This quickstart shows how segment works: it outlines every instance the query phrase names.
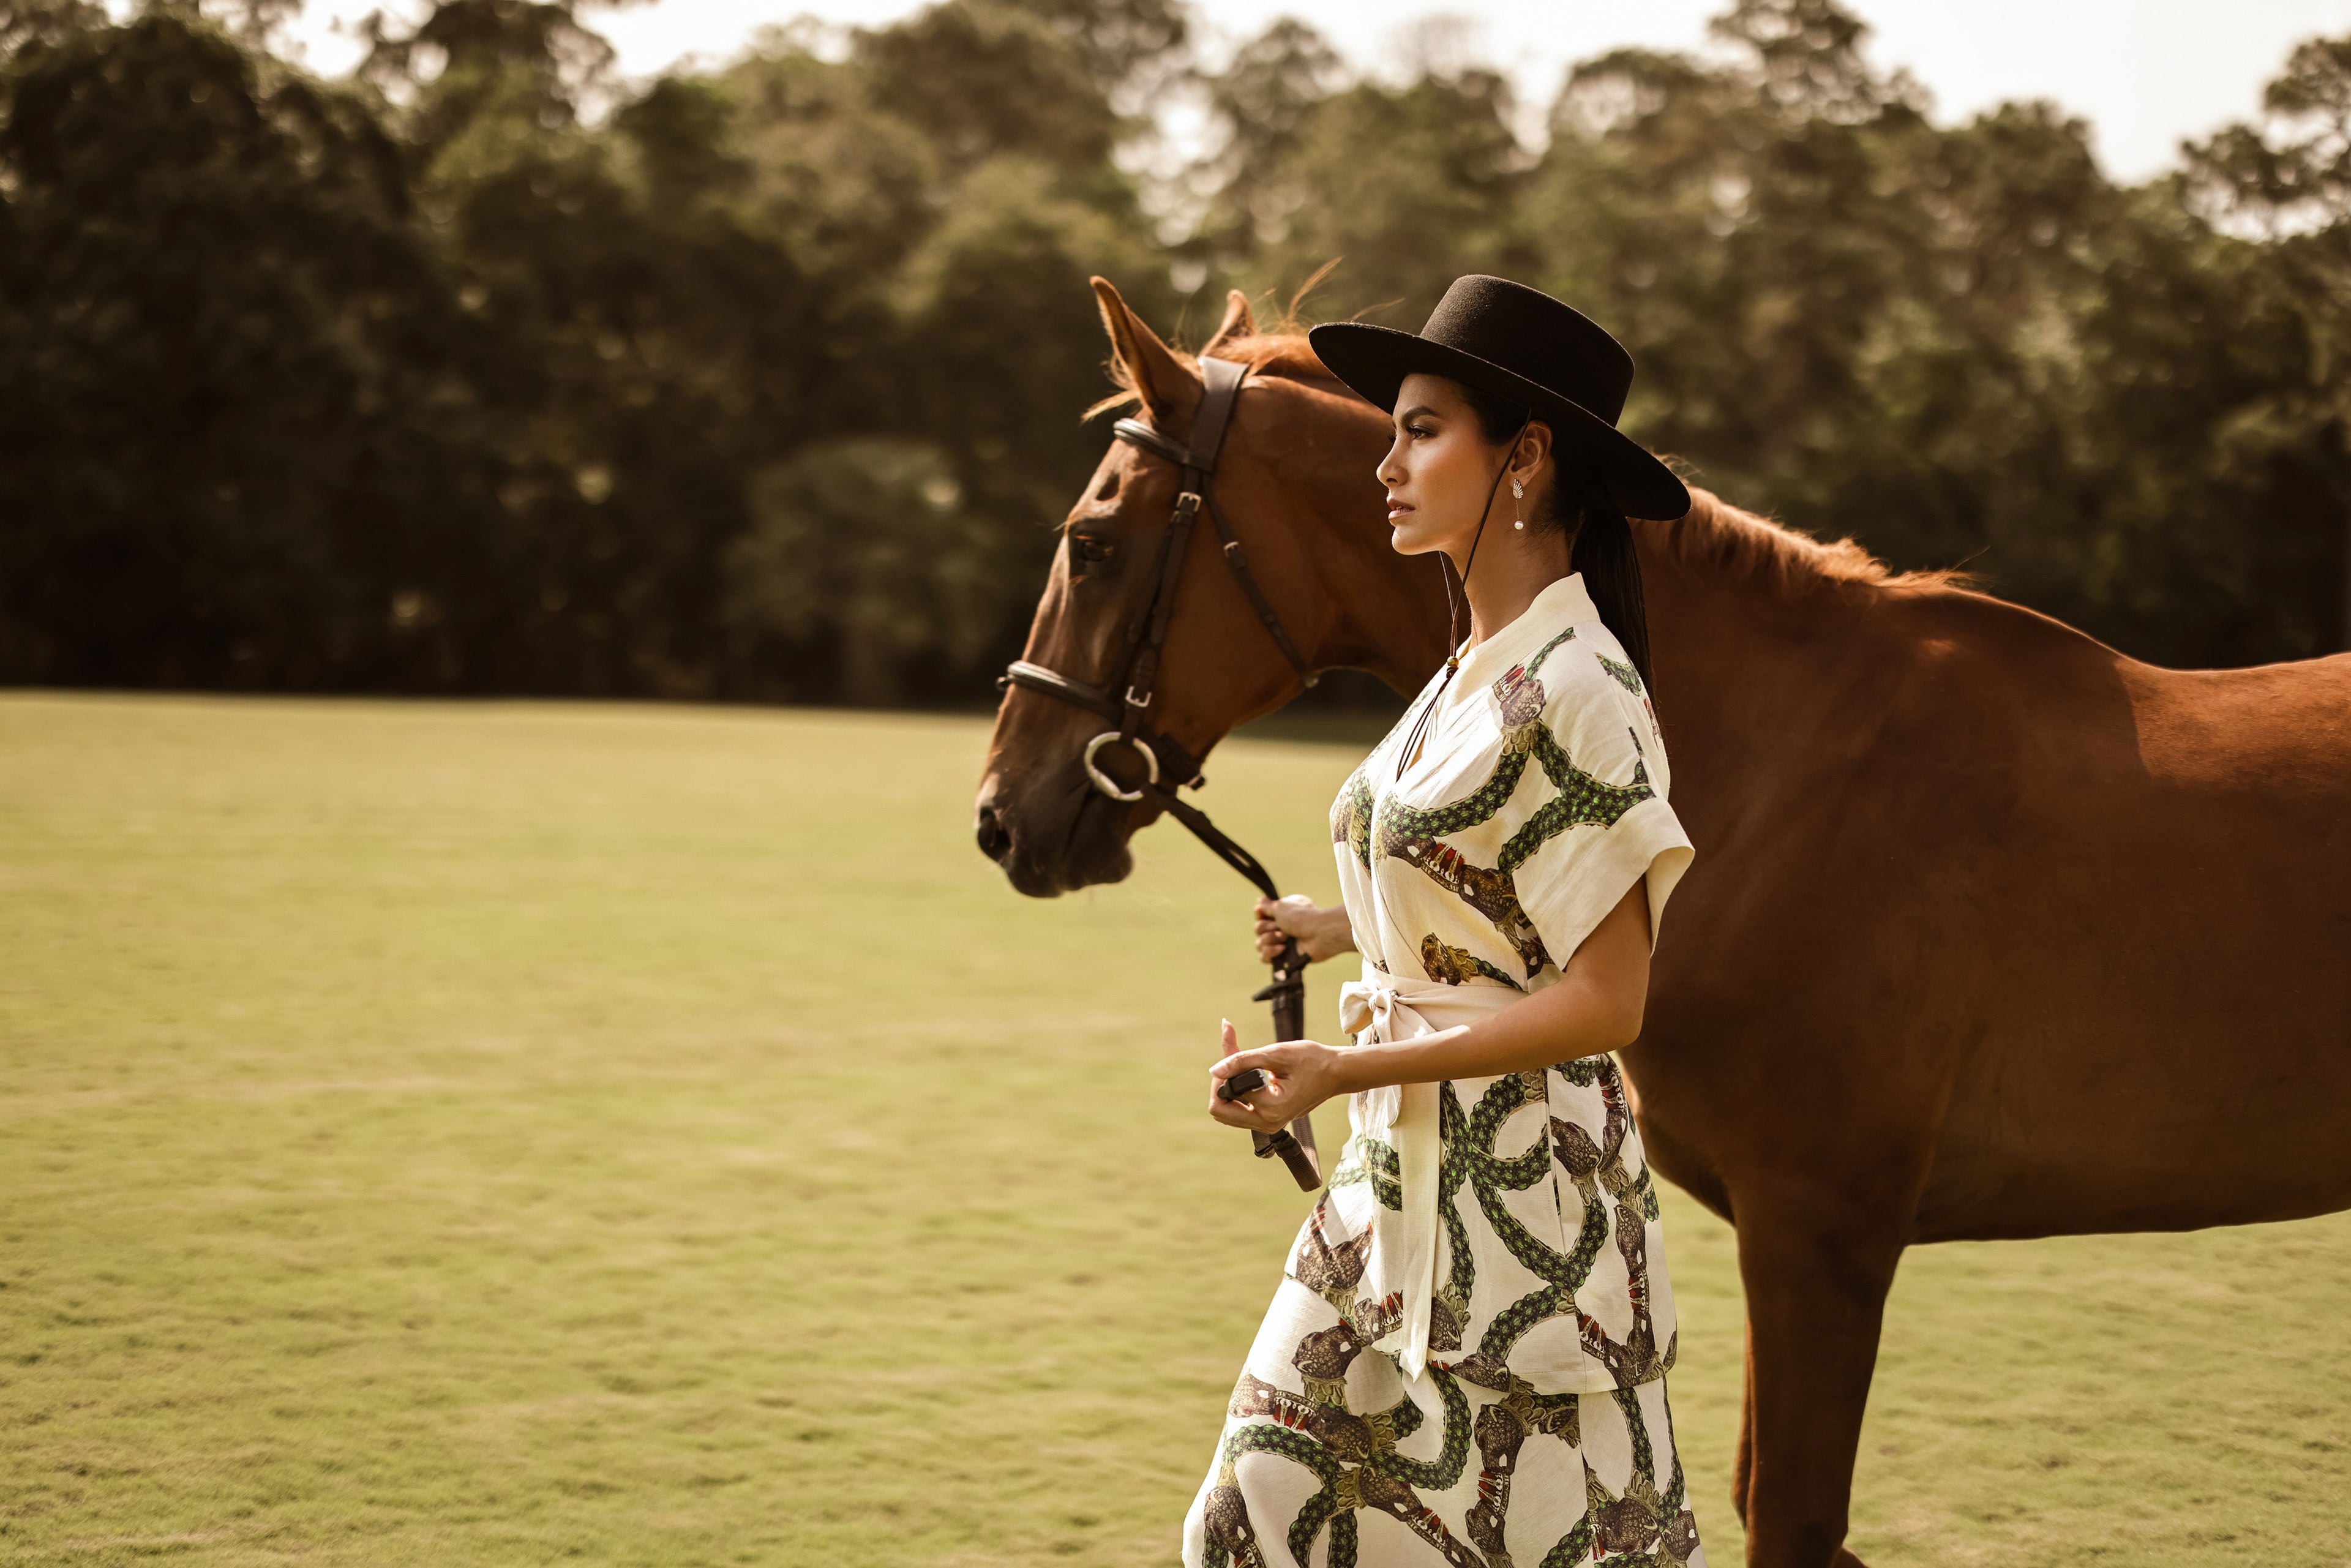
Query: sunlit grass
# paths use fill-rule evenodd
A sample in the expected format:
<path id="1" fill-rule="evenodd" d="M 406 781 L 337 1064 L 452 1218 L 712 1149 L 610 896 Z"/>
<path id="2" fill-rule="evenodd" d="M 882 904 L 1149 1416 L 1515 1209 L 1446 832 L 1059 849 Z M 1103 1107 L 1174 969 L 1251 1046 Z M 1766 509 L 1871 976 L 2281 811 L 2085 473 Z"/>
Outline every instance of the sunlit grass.
<path id="1" fill-rule="evenodd" d="M 26 697 L 0 702 L 0 1561 L 408 1563 L 1136 1564 L 1165 1562 L 1301 1200 L 1198 1113 L 1202 1071 L 1220 1011 L 1262 1033 L 1239 881 L 1169 828 L 1146 834 L 1131 883 L 1046 904 L 1018 899 L 969 846 L 967 815 L 985 727 L 975 720 L 659 708 Z M 2351 1559 L 2351 1387 L 2341 1314 L 2351 1299 L 2351 1220 L 2243 1231 L 1921 1250 L 1905 1265 L 1864 1456 L 1855 1544 L 1875 1563 L 2324 1563 Z M 1669 1192 L 1670 1255 L 1685 1321 L 1675 1408 L 1713 1560 L 1740 1560 L 1727 1495 L 1741 1350 L 1729 1232 Z M 1258 741 L 1218 753 L 1210 805 L 1295 888 L 1332 896 L 1322 809 L 1353 757 L 1341 747 Z M 1312 1018 L 1327 1020 L 1335 977 L 1316 976 Z"/>

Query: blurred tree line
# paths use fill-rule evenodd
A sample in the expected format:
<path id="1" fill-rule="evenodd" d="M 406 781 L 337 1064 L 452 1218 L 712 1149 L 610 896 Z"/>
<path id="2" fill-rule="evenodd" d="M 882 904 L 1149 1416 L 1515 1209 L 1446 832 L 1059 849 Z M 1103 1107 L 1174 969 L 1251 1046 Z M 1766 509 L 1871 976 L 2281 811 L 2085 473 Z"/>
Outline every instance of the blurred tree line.
<path id="1" fill-rule="evenodd" d="M 1107 438 L 1076 415 L 1103 390 L 1104 346 L 1085 277 L 1105 273 L 1155 322 L 1208 324 L 1226 286 L 1284 294 L 1334 256 L 1346 258 L 1308 308 L 1414 326 L 1455 274 L 1504 272 L 1574 301 L 1620 334 L 1643 367 L 1627 426 L 1729 498 L 1910 565 L 1958 565 L 2139 655 L 2180 665 L 2253 663 L 2341 647 L 2351 581 L 2351 39 L 2297 49 L 2254 120 L 2185 152 L 2179 173 L 2132 188 L 2101 176 L 2082 124 L 2032 103 L 1938 129 L 1916 85 L 1862 59 L 1859 24 L 1831 0 L 1739 0 L 1705 56 L 1620 51 L 1572 70 L 1533 148 L 1504 78 L 1433 50 L 1403 79 L 1352 71 L 1311 29 L 1284 21 L 1211 72 L 1195 57 L 1180 0 L 947 0 L 879 30 L 778 29 L 724 69 L 627 84 L 569 0 L 444 0 L 411 29 L 378 23 L 351 79 L 319 80 L 265 47 L 287 0 L 211 13 L 160 0 L 118 22 L 78 0 L 0 0 L 0 680 L 64 684 L 952 702 L 977 697 L 1019 642 L 1061 517 Z M 1189 99 L 1217 128 L 1202 155 L 1153 172 L 1151 108 Z"/>

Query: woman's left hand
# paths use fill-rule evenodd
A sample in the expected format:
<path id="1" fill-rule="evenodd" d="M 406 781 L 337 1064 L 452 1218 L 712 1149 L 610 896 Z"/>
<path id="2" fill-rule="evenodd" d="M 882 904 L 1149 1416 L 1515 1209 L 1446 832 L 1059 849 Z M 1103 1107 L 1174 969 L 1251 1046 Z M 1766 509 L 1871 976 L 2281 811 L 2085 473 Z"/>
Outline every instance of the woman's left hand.
<path id="1" fill-rule="evenodd" d="M 1259 1133 L 1272 1133 L 1304 1115 L 1327 1100 L 1350 1092 L 1341 1074 L 1341 1051 L 1312 1040 L 1289 1041 L 1247 1051 L 1238 1049 L 1236 1030 L 1228 1019 L 1222 1023 L 1221 1059 L 1211 1067 L 1209 1114 L 1223 1124 Z M 1269 1084 L 1235 1102 L 1218 1098 L 1216 1092 L 1229 1077 L 1254 1068 L 1266 1071 Z"/>

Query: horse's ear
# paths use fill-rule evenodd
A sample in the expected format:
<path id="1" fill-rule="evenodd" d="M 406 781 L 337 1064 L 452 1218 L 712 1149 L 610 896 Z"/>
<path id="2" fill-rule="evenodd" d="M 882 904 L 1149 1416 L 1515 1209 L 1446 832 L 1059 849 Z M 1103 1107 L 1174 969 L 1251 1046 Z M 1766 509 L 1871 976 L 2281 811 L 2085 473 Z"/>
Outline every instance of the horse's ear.
<path id="1" fill-rule="evenodd" d="M 1138 395 L 1156 428 L 1179 433 L 1187 429 L 1204 390 L 1199 374 L 1180 360 L 1155 332 L 1136 316 L 1108 280 L 1094 276 L 1091 280 L 1112 345 L 1120 380 Z"/>
<path id="2" fill-rule="evenodd" d="M 1256 336 L 1257 326 L 1246 296 L 1238 289 L 1229 290 L 1227 308 L 1223 321 L 1201 351 L 1203 357 L 1212 356 L 1217 350 L 1236 340 Z"/>

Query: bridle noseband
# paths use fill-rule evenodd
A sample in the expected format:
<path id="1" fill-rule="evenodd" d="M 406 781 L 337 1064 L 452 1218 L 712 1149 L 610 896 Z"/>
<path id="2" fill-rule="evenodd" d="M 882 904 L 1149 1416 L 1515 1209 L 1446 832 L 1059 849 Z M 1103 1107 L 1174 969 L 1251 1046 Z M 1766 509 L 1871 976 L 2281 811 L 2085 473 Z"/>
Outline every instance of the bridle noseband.
<path id="1" fill-rule="evenodd" d="M 1169 737 L 1146 727 L 1142 721 L 1152 702 L 1186 547 L 1199 511 L 1206 508 L 1236 580 L 1274 643 L 1308 688 L 1318 681 L 1255 580 L 1213 490 L 1212 480 L 1227 426 L 1249 367 L 1236 361 L 1203 357 L 1199 361 L 1206 388 L 1186 445 L 1136 419 L 1119 419 L 1113 427 L 1116 437 L 1176 465 L 1182 473 L 1179 491 L 1160 550 L 1156 576 L 1144 615 L 1126 627 L 1129 653 L 1121 695 L 1024 659 L 1010 663 L 998 688 L 1020 687 L 1095 712 L 1118 726 L 1092 737 L 1082 752 L 1082 765 L 1094 789 L 1113 800 L 1131 803 L 1149 797 L 1270 899 L 1280 899 L 1279 888 L 1258 860 L 1175 790 L 1205 785 L 1199 762 Z M 1272 982 L 1250 998 L 1272 1003 L 1277 1040 L 1303 1038 L 1303 961 L 1293 939 L 1288 940 L 1273 966 Z M 1286 1133 L 1259 1138 L 1259 1155 L 1280 1155 L 1304 1190 L 1319 1188 L 1310 1124 L 1300 1120 L 1300 1140 Z M 1145 779 L 1134 789 L 1122 789 L 1096 761 L 1101 749 L 1113 743 L 1133 747 L 1144 763 Z"/>

